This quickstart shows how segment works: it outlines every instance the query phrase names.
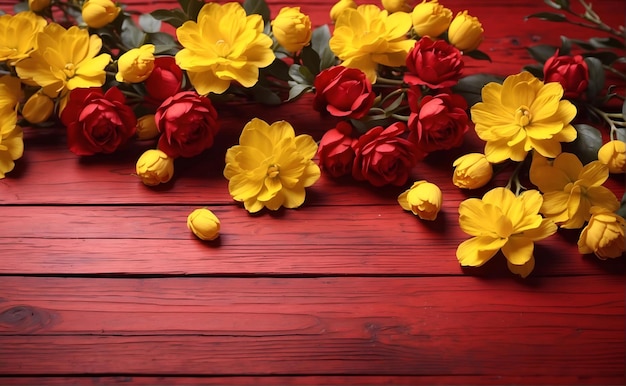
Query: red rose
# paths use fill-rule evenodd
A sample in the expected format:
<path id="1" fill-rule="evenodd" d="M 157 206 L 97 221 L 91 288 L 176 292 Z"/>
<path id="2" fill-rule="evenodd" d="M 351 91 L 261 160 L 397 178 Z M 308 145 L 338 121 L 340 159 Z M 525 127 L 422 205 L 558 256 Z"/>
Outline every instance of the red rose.
<path id="1" fill-rule="evenodd" d="M 417 145 L 418 151 L 424 155 L 434 151 L 454 148 L 462 144 L 464 135 L 469 127 L 469 120 L 466 112 L 467 104 L 464 98 L 459 95 L 442 93 L 435 95 L 426 95 L 421 100 L 413 93 L 409 93 L 409 105 L 411 109 L 408 124 L 410 132 L 409 139 Z"/>
<path id="2" fill-rule="evenodd" d="M 379 126 L 372 128 L 360 137 L 354 145 L 355 155 L 352 171 L 353 177 L 358 180 L 366 180 L 374 186 L 383 186 L 389 184 L 398 186 L 402 185 L 407 181 L 410 172 L 417 162 L 417 158 L 413 151 L 415 145 L 400 136 L 406 131 L 406 125 L 400 121 L 386 128 Z"/>
<path id="3" fill-rule="evenodd" d="M 443 40 L 432 40 L 427 36 L 421 38 L 409 52 L 406 60 L 406 64 L 408 71 L 404 76 L 404 82 L 410 85 L 422 85 L 427 86 L 432 89 L 436 89 L 454 86 L 461 77 L 464 64 L 462 60 L 461 53 L 458 49 Z"/>
<path id="4" fill-rule="evenodd" d="M 315 78 L 314 85 L 316 91 L 314 101 L 314 109 L 317 111 L 328 111 L 332 116 L 359 119 L 365 116 L 373 105 L 376 96 L 372 89 L 372 84 L 361 70 L 352 68 L 348 68 L 341 66 L 334 66 L 319 73 Z"/>
<path id="5" fill-rule="evenodd" d="M 148 95 L 146 100 L 156 105 L 160 105 L 166 99 L 176 94 L 181 91 L 183 76 L 183 72 L 177 64 L 176 66 L 175 58 L 170 56 L 155 58 L 154 64 L 154 68 L 150 75 L 144 82 Z"/>
<path id="6" fill-rule="evenodd" d="M 179 93 L 165 100 L 156 111 L 155 119 L 158 130 L 161 134 L 158 144 L 158 148 L 171 157 L 193 157 L 213 145 L 214 137 L 218 130 L 217 112 L 208 98 L 191 91 Z"/>
<path id="7" fill-rule="evenodd" d="M 321 139 L 318 150 L 319 164 L 322 169 L 333 177 L 340 177 L 350 173 L 355 155 L 353 147 L 357 140 L 351 136 L 352 130 L 352 126 L 348 123 L 343 121 L 338 123 L 336 127 L 326 132 Z"/>
<path id="8" fill-rule="evenodd" d="M 555 55 L 549 58 L 544 65 L 544 82 L 558 82 L 563 86 L 565 98 L 574 99 L 580 97 L 587 88 L 589 81 L 589 75 L 588 66 L 581 55 L 572 56 L 558 56 L 558 51 Z"/>
<path id="9" fill-rule="evenodd" d="M 67 140 L 70 151 L 78 155 L 92 155 L 96 153 L 112 153 L 134 135 L 136 130 L 136 118 L 130 107 L 126 105 L 126 99 L 119 89 L 112 87 L 104 95 L 101 88 L 80 88 L 70 91 L 68 102 L 61 115 L 61 120 L 67 129 Z"/>

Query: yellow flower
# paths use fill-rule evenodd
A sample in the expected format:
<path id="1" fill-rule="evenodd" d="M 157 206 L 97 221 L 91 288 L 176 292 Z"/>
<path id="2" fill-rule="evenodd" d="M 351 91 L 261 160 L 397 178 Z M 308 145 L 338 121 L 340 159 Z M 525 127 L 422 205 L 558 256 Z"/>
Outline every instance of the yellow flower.
<path id="1" fill-rule="evenodd" d="M 300 7 L 283 7 L 272 23 L 272 31 L 278 43 L 288 51 L 293 53 L 300 50 L 310 42 L 312 34 L 312 30 L 310 17 L 300 12 Z"/>
<path id="2" fill-rule="evenodd" d="M 592 207 L 591 210 L 592 215 L 588 224 L 583 230 L 578 241 L 578 248 L 580 253 L 585 254 L 593 253 L 599 258 L 603 260 L 610 258 L 616 258 L 622 255 L 626 250 L 626 241 L 625 237 L 626 227 L 626 221 L 620 216 L 601 207 Z"/>
<path id="3" fill-rule="evenodd" d="M 82 16 L 85 23 L 92 28 L 102 28 L 117 18 L 121 10 L 112 0 L 88 0 L 83 4 L 82 11 Z"/>
<path id="4" fill-rule="evenodd" d="M 428 1 L 424 0 L 420 4 L 416 5 L 412 12 L 412 22 L 415 32 L 420 36 L 424 36 L 437 37 L 447 30 L 452 20 L 452 11 L 439 4 L 437 0 Z"/>
<path id="5" fill-rule="evenodd" d="M 77 88 L 100 87 L 104 83 L 106 74 L 104 69 L 110 61 L 110 54 L 98 54 L 102 45 L 101 38 L 94 34 L 90 35 L 88 31 L 74 26 L 67 30 L 58 24 L 51 23 L 37 36 L 37 47 L 29 57 L 18 62 L 16 68 L 19 78 L 34 83 L 42 87 L 48 96 L 55 97 L 60 94 L 64 94 L 66 90 L 71 90 Z"/>
<path id="6" fill-rule="evenodd" d="M 398 202 L 403 209 L 407 211 L 410 211 L 421 219 L 431 221 L 435 220 L 441 208 L 443 197 L 440 188 L 436 185 L 424 180 L 414 182 L 411 188 L 399 195 Z"/>
<path id="7" fill-rule="evenodd" d="M 408 12 L 412 11 L 411 0 L 381 0 L 381 3 L 384 9 L 390 13 L 401 12 Z"/>
<path id="8" fill-rule="evenodd" d="M 330 11 L 330 17 L 334 24 L 339 16 L 345 9 L 349 8 L 356 9 L 357 5 L 355 1 L 353 0 L 340 0 L 335 4 L 334 4 Z"/>
<path id="9" fill-rule="evenodd" d="M 626 172 L 626 143 L 618 140 L 613 140 L 604 144 L 598 151 L 598 160 L 609 167 L 609 172 L 619 174 Z"/>
<path id="10" fill-rule="evenodd" d="M 561 153 L 553 162 L 549 162 L 544 156 L 534 154 L 530 170 L 530 180 L 544 195 L 544 202 L 540 212 L 564 228 L 575 229 L 581 228 L 590 217 L 590 209 L 594 206 L 599 206 L 613 212 L 619 208 L 619 203 L 614 193 L 602 185 L 608 178 L 609 171 L 607 166 L 598 161 L 594 161 L 584 166 L 575 154 L 568 153 Z"/>
<path id="11" fill-rule="evenodd" d="M 35 46 L 38 32 L 42 31 L 47 23 L 45 19 L 32 12 L 28 11 L 18 13 L 14 16 L 7 14 L 0 16 L 0 61 L 9 61 L 12 65 L 19 60 L 26 58 Z"/>
<path id="12" fill-rule="evenodd" d="M 21 84 L 19 79 L 8 75 L 4 75 L 0 77 L 0 115 L 9 114 L 14 111 L 19 101 L 22 97 L 22 93 Z"/>
<path id="13" fill-rule="evenodd" d="M 456 254 L 461 265 L 479 267 L 489 260 L 501 249 L 507 261 L 510 271 L 523 277 L 529 276 L 534 267 L 534 242 L 548 237 L 557 231 L 557 227 L 551 220 L 542 218 L 538 213 L 543 201 L 541 194 L 535 190 L 529 190 L 516 197 L 509 189 L 498 187 L 487 192 L 482 199 L 472 198 L 463 201 L 459 207 L 459 222 L 462 230 L 473 237 L 465 241 L 458 246 Z"/>
<path id="14" fill-rule="evenodd" d="M 412 27 L 410 14 L 403 12 L 398 12 L 388 15 L 388 11 L 381 11 L 376 5 L 362 5 L 355 9 L 346 9 L 340 15 L 336 22 L 334 33 L 329 42 L 331 50 L 343 61 L 342 66 L 359 69 L 366 74 L 370 82 L 374 83 L 377 77 L 376 70 L 378 64 L 395 67 L 404 65 L 409 51 L 415 45 L 415 40 L 407 39 L 407 33 Z"/>
<path id="15" fill-rule="evenodd" d="M 484 30 L 479 20 L 475 17 L 469 15 L 467 11 L 459 12 L 452 21 L 448 29 L 448 41 L 459 50 L 467 52 L 477 49 L 483 40 Z"/>
<path id="16" fill-rule="evenodd" d="M 23 133 L 22 128 L 16 125 L 17 119 L 17 111 L 11 111 L 13 112 L 0 114 L 0 179 L 5 178 L 5 174 L 11 171 L 15 166 L 14 161 L 20 158 L 23 154 L 24 149 L 23 138 Z"/>
<path id="17" fill-rule="evenodd" d="M 482 153 L 470 153 L 460 157 L 454 161 L 453 165 L 455 168 L 453 176 L 453 182 L 456 187 L 467 189 L 474 189 L 482 187 L 490 181 L 493 175 L 493 169 L 492 165 Z"/>
<path id="18" fill-rule="evenodd" d="M 22 116 L 29 122 L 35 124 L 45 122 L 52 114 L 54 107 L 54 101 L 42 92 L 37 92 L 31 96 L 22 108 Z"/>
<path id="19" fill-rule="evenodd" d="M 136 164 L 136 174 L 146 186 L 155 186 L 170 181 L 174 174 L 174 159 L 166 155 L 163 151 L 156 149 L 151 149 L 146 151 L 141 155 Z"/>
<path id="20" fill-rule="evenodd" d="M 570 123 L 577 113 L 575 105 L 566 100 L 562 100 L 563 88 L 558 82 L 545 84 L 526 71 L 519 74 L 507 77 L 502 85 L 494 82 L 486 84 L 482 90 L 482 101 L 472 106 L 471 113 L 476 132 L 481 139 L 486 141 L 485 154 L 489 162 L 498 163 L 510 158 L 514 161 L 523 161 L 532 148 L 546 157 L 556 157 L 561 151 L 561 142 L 572 142 L 578 134 Z"/>
<path id="21" fill-rule="evenodd" d="M 160 134 L 157 127 L 154 114 L 148 114 L 138 118 L 136 128 L 136 135 L 139 140 L 147 140 L 155 138 Z"/>
<path id="22" fill-rule="evenodd" d="M 34 12 L 38 12 L 42 11 L 50 6 L 51 0 L 28 0 L 29 9 Z"/>
<path id="23" fill-rule="evenodd" d="M 177 37 L 184 48 L 176 54 L 176 63 L 189 74 L 191 82 L 199 94 L 205 95 L 211 92 L 220 94 L 227 90 L 232 80 L 238 82 L 245 87 L 252 87 L 257 83 L 259 75 L 258 69 L 269 65 L 274 61 L 275 56 L 271 48 L 273 42 L 271 38 L 263 33 L 264 27 L 262 17 L 257 14 L 247 16 L 242 6 L 238 3 L 231 2 L 223 5 L 212 3 L 204 4 L 197 18 L 198 22 L 188 21 L 177 29 Z"/>
<path id="24" fill-rule="evenodd" d="M 294 130 L 288 122 L 279 121 L 269 125 L 265 121 L 255 118 L 246 125 L 241 134 L 239 144 L 227 150 L 224 175 L 229 181 L 229 192 L 236 201 L 243 202 L 246 209 L 252 214 L 266 207 L 271 210 L 276 210 L 283 206 L 287 208 L 296 208 L 303 204 L 305 197 L 305 188 L 314 184 L 320 178 L 320 168 L 311 160 L 317 151 L 317 145 L 310 135 L 295 136 Z"/>
<path id="25" fill-rule="evenodd" d="M 189 215 L 187 219 L 187 226 L 199 239 L 211 241 L 216 239 L 219 237 L 220 227 L 220 222 L 216 215 L 205 207 L 201 209 L 196 209 L 191 213 Z"/>
<path id="26" fill-rule="evenodd" d="M 151 44 L 147 44 L 140 47 L 132 49 L 121 55 L 118 61 L 118 71 L 116 75 L 116 80 L 119 82 L 138 83 L 143 81 L 149 77 L 154 68 L 154 56 L 155 46 Z"/>

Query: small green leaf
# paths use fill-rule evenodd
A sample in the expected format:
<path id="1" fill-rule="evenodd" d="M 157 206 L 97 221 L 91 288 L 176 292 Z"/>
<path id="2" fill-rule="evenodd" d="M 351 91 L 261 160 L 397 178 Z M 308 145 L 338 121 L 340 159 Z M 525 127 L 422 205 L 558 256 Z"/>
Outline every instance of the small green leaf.
<path id="1" fill-rule="evenodd" d="M 333 66 L 336 64 L 336 59 L 335 55 L 330 48 L 329 43 L 331 36 L 330 30 L 328 25 L 323 25 L 313 30 L 312 35 L 311 44 L 312 48 L 316 51 L 320 58 L 320 65 L 319 67 L 320 71 L 324 70 Z"/>
<path id="2" fill-rule="evenodd" d="M 599 149 L 603 144 L 601 132 L 594 127 L 586 124 L 576 124 L 574 126 L 578 134 L 577 139 L 573 142 L 565 144 L 564 145 L 568 152 L 571 152 L 577 155 L 583 164 L 586 164 L 597 159 L 597 154 Z"/>
<path id="3" fill-rule="evenodd" d="M 462 95 L 466 100 L 469 106 L 471 106 L 482 100 L 481 93 L 484 86 L 491 82 L 502 83 L 504 77 L 500 77 L 489 74 L 473 74 L 460 79 L 456 86 L 452 87 L 453 92 Z"/>
<path id="4" fill-rule="evenodd" d="M 571 51 L 571 49 L 572 43 L 570 39 L 565 36 L 560 36 L 561 42 L 561 46 L 558 51 L 559 51 L 559 55 L 569 55 Z"/>
<path id="5" fill-rule="evenodd" d="M 181 9 L 176 9 L 168 10 L 160 9 L 162 10 L 157 10 L 150 13 L 151 16 L 158 20 L 162 21 L 171 25 L 176 28 L 180 27 L 185 22 L 189 20 L 187 16 Z"/>
<path id="6" fill-rule="evenodd" d="M 29 11 L 30 9 L 27 1 L 23 1 L 25 2 L 20 2 L 14 5 L 13 8 L 14 13 L 16 14 L 20 12 Z"/>
<path id="7" fill-rule="evenodd" d="M 588 57 L 584 59 L 587 64 L 589 73 L 589 82 L 588 87 L 586 93 L 589 100 L 594 100 L 599 93 L 603 90 L 605 82 L 605 74 L 604 69 L 602 63 L 599 59 L 592 57 Z"/>
<path id="8" fill-rule="evenodd" d="M 162 22 L 149 14 L 141 14 L 138 19 L 140 27 L 147 33 L 155 33 L 160 31 Z"/>
<path id="9" fill-rule="evenodd" d="M 259 70 L 262 72 L 260 73 L 265 74 L 284 81 L 288 81 L 292 79 L 289 75 L 289 65 L 285 61 L 275 58 L 275 60 L 268 66 Z"/>
<path id="10" fill-rule="evenodd" d="M 310 44 L 302 48 L 300 56 L 302 60 L 303 65 L 312 73 L 310 74 L 317 75 L 320 71 L 320 58 L 316 51 L 312 47 Z"/>
<path id="11" fill-rule="evenodd" d="M 570 9 L 569 0 L 544 0 L 545 3 L 550 6 L 556 9 L 562 9 L 566 10 Z"/>
<path id="12" fill-rule="evenodd" d="M 491 62 L 491 60 L 489 56 L 484 52 L 479 50 L 472 50 L 474 51 L 464 52 L 463 55 L 466 56 L 471 57 L 471 58 L 479 60 L 485 60 Z"/>
<path id="13" fill-rule="evenodd" d="M 267 4 L 264 0 L 245 0 L 243 3 L 243 7 L 245 10 L 247 15 L 256 14 L 261 15 L 264 21 L 267 22 L 271 20 L 270 10 Z"/>
<path id="14" fill-rule="evenodd" d="M 298 84 L 313 85 L 314 79 L 315 78 L 311 73 L 306 67 L 295 64 L 290 66 L 289 70 L 289 74 L 292 79 Z"/>
<path id="15" fill-rule="evenodd" d="M 155 55 L 166 54 L 175 55 L 179 51 L 180 47 L 172 35 L 162 32 L 153 33 L 149 34 L 148 33 L 147 42 L 155 45 Z"/>
<path id="16" fill-rule="evenodd" d="M 608 51 L 600 51 L 602 52 L 597 52 L 587 53 L 583 54 L 583 56 L 588 57 L 593 57 L 599 60 L 603 64 L 609 66 L 611 65 L 621 57 L 616 54 L 616 53 Z"/>
<path id="17" fill-rule="evenodd" d="M 523 66 L 523 70 L 530 72 L 531 74 L 539 79 L 543 79 L 544 74 L 543 69 L 543 65 L 539 64 L 535 64 L 531 65 Z"/>
<path id="18" fill-rule="evenodd" d="M 575 44 L 579 47 L 584 50 L 590 51 L 594 51 L 596 48 L 590 43 L 586 41 L 578 39 L 571 39 L 571 42 Z"/>
<path id="19" fill-rule="evenodd" d="M 621 200 L 621 205 L 620 207 L 615 213 L 623 218 L 626 218 L 626 193 L 625 193 Z"/>
<path id="20" fill-rule="evenodd" d="M 609 48 L 624 49 L 624 42 L 612 37 L 596 37 L 589 39 L 590 44 L 597 48 Z"/>
<path id="21" fill-rule="evenodd" d="M 296 99 L 307 92 L 308 92 L 312 91 L 313 87 L 306 85 L 301 84 L 297 84 L 290 88 L 289 95 L 287 101 L 288 102 L 292 101 Z"/>
<path id="22" fill-rule="evenodd" d="M 567 20 L 566 16 L 562 14 L 558 13 L 548 12 L 541 12 L 537 13 L 526 16 L 526 19 L 534 18 L 538 18 L 538 19 L 556 22 L 566 22 Z"/>
<path id="23" fill-rule="evenodd" d="M 121 38 L 122 44 L 129 48 L 136 48 L 140 47 L 145 42 L 146 34 L 139 28 L 138 28 L 130 18 L 125 18 L 122 24 Z"/>
<path id="24" fill-rule="evenodd" d="M 282 102 L 278 95 L 268 88 L 261 85 L 257 83 L 256 85 L 250 88 L 250 90 L 255 101 L 267 105 L 280 105 Z"/>
<path id="25" fill-rule="evenodd" d="M 197 17 L 200 11 L 205 4 L 203 0 L 189 0 L 189 1 L 186 8 L 182 8 L 184 9 L 186 14 L 190 20 L 197 20 Z"/>
<path id="26" fill-rule="evenodd" d="M 528 53 L 537 61 L 543 64 L 544 63 L 557 52 L 558 48 L 550 45 L 538 45 L 527 48 Z"/>

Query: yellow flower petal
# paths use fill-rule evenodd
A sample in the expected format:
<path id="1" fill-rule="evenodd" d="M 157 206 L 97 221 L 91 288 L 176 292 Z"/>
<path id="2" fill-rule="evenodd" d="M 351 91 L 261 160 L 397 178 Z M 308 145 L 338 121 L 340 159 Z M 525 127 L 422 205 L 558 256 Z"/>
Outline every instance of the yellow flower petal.
<path id="1" fill-rule="evenodd" d="M 507 243 L 501 248 L 504 255 L 509 262 L 514 265 L 523 265 L 527 263 L 533 256 L 534 245 L 533 241 L 523 236 L 514 236 L 509 238 Z"/>
<path id="2" fill-rule="evenodd" d="M 508 261 L 507 260 L 507 265 L 510 271 L 515 274 L 519 275 L 523 278 L 526 278 L 533 270 L 535 266 L 535 261 L 534 257 L 531 257 L 531 258 L 526 264 L 522 265 L 516 265 L 512 264 Z"/>
<path id="3" fill-rule="evenodd" d="M 506 242 L 506 239 L 497 239 L 486 237 L 473 237 L 461 243 L 457 248 L 456 255 L 459 262 L 462 266 L 470 266 L 477 267 L 481 266 L 492 258 Z"/>

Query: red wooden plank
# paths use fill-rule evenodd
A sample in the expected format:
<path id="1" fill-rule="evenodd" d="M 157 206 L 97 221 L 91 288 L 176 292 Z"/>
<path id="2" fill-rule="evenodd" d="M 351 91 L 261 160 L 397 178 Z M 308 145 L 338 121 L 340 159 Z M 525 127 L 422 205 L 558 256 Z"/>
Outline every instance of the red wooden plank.
<path id="1" fill-rule="evenodd" d="M 622 277 L 594 276 L 553 278 L 521 283 L 507 279 L 445 278 L 385 278 L 237 279 L 229 278 L 111 279 L 5 277 L 0 284 L 3 299 L 0 317 L 0 373 L 7 375 L 60 374 L 104 374 L 307 375 L 360 374 L 413 375 L 547 376 L 590 377 L 598 374 L 618 379 L 624 375 L 624 282 Z"/>

